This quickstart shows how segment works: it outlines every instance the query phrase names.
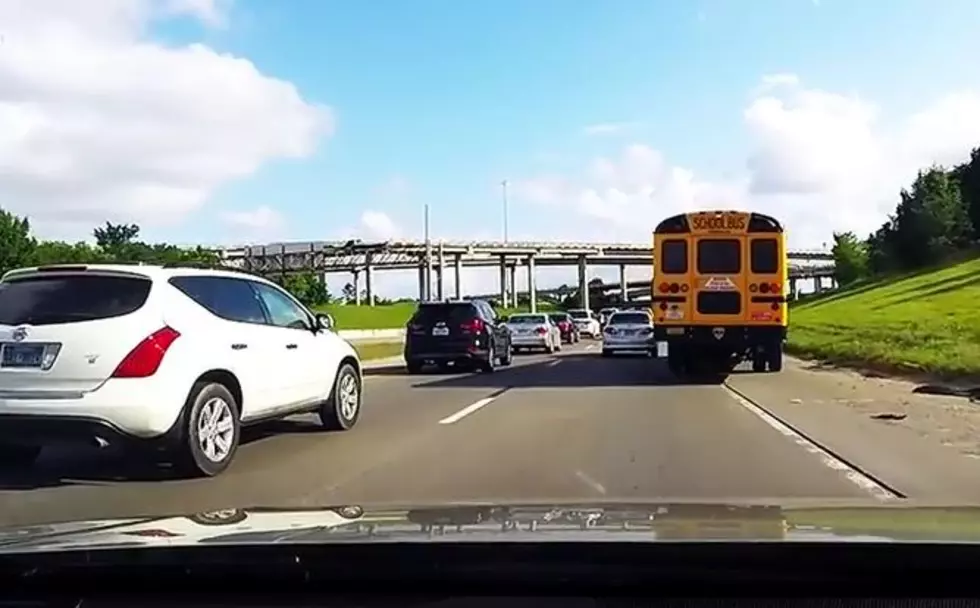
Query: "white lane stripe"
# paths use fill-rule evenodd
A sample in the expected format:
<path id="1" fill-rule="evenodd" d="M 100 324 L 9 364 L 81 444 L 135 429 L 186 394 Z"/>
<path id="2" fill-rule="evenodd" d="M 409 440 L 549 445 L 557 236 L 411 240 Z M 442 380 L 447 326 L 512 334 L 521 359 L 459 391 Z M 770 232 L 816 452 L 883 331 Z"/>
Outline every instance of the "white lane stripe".
<path id="1" fill-rule="evenodd" d="M 556 359 L 551 361 L 546 365 L 549 367 L 554 367 L 561 363 L 561 359 Z"/>
<path id="2" fill-rule="evenodd" d="M 880 501 L 891 501 L 901 499 L 896 494 L 832 454 L 812 441 L 803 436 L 764 410 L 739 394 L 727 386 L 723 385 L 723 389 L 737 402 L 762 420 L 771 427 L 793 441 L 808 452 L 818 457 L 823 465 L 842 473 L 845 478 Z"/>
<path id="3" fill-rule="evenodd" d="M 439 421 L 439 424 L 452 424 L 473 413 L 484 407 L 495 400 L 496 397 L 488 397 L 480 400 Z"/>

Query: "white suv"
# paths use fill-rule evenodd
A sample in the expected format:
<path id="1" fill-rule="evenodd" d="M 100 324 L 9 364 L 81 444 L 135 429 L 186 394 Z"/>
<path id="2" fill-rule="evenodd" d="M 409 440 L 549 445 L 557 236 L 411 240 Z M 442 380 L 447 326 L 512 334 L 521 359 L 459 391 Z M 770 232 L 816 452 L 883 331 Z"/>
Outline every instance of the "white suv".
<path id="1" fill-rule="evenodd" d="M 332 331 L 329 316 L 313 314 L 282 288 L 260 277 L 233 271 L 137 265 L 63 265 L 12 270 L 0 278 L 0 463 L 30 466 L 44 445 L 65 440 L 123 444 L 156 452 L 162 448 L 189 474 L 214 476 L 226 469 L 237 452 L 241 426 L 304 412 L 317 412 L 324 428 L 349 430 L 359 419 L 362 397 L 361 365 L 355 349 Z"/>

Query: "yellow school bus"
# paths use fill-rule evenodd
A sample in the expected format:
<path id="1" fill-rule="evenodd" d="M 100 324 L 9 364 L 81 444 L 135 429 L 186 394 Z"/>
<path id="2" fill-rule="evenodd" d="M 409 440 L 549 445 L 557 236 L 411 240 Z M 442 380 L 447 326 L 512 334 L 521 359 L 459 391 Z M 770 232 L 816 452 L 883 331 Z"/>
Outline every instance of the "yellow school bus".
<path id="1" fill-rule="evenodd" d="M 654 261 L 651 302 L 655 325 L 655 340 L 667 342 L 669 368 L 676 374 L 705 372 L 726 373 L 743 361 L 751 361 L 754 372 L 780 371 L 788 321 L 788 307 L 785 289 L 788 280 L 787 257 L 784 229 L 777 220 L 767 215 L 729 210 L 719 210 L 680 214 L 664 219 L 654 230 Z"/>

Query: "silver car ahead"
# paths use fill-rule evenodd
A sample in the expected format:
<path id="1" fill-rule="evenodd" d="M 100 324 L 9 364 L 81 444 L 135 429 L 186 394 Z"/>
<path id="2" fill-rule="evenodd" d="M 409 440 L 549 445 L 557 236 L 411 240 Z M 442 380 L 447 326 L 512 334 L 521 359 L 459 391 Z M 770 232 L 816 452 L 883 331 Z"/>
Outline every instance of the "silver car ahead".
<path id="1" fill-rule="evenodd" d="M 609 356 L 617 352 L 643 352 L 649 356 L 656 353 L 656 343 L 653 338 L 653 323 L 651 315 L 644 311 L 620 311 L 612 314 L 603 332 L 602 356 Z"/>
<path id="2" fill-rule="evenodd" d="M 549 353 L 561 350 L 561 336 L 559 328 L 551 321 L 548 315 L 542 314 L 523 313 L 512 315 L 508 320 L 506 324 L 511 336 L 511 343 L 514 351 L 526 349 L 543 349 Z"/>

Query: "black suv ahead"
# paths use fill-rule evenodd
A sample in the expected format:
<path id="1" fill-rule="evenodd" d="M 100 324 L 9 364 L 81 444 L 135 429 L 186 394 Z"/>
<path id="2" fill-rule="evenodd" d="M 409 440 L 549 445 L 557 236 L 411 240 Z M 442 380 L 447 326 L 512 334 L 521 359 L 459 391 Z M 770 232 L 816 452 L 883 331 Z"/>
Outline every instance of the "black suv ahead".
<path id="1" fill-rule="evenodd" d="M 480 300 L 447 302 L 422 302 L 407 325 L 404 355 L 408 372 L 413 374 L 421 371 L 424 364 L 430 362 L 445 369 L 451 361 L 458 366 L 476 367 L 486 372 L 493 372 L 497 363 L 506 366 L 512 362 L 512 351 L 510 335 L 504 323 L 499 320 L 489 304 Z"/>

